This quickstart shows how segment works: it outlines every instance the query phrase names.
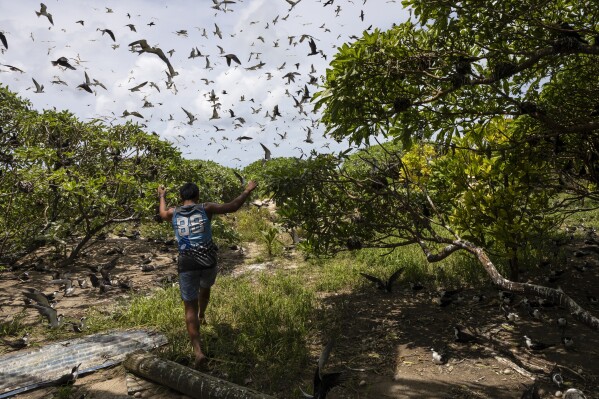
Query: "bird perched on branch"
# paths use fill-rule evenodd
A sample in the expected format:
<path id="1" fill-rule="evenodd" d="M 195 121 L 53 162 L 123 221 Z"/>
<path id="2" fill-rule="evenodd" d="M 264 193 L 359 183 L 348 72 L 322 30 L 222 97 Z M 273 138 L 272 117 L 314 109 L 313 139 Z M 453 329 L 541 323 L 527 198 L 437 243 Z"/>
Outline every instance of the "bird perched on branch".
<path id="1" fill-rule="evenodd" d="M 386 281 L 384 281 L 377 277 L 365 273 L 359 272 L 362 276 L 376 284 L 377 289 L 382 290 L 389 293 L 392 292 L 392 287 L 396 280 L 397 280 L 404 270 L 404 268 L 400 268 L 394 272 Z"/>

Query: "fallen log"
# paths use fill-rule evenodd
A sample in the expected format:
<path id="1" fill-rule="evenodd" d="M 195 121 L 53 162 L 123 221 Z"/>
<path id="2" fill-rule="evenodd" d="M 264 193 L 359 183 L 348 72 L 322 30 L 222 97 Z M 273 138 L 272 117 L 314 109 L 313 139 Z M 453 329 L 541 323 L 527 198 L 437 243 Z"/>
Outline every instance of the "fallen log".
<path id="1" fill-rule="evenodd" d="M 174 362 L 160 358 L 152 354 L 145 352 L 128 355 L 122 365 L 129 371 L 137 375 L 173 389 L 195 399 L 274 399 L 274 397 L 264 394 L 249 388 L 240 386 L 235 384 L 189 368 Z"/>

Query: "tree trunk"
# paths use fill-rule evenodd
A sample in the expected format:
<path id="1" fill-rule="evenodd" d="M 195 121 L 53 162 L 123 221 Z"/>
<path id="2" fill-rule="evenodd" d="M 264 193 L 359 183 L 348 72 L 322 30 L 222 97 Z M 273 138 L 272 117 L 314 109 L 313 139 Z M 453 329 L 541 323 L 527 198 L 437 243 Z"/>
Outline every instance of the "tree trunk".
<path id="1" fill-rule="evenodd" d="M 533 295 L 548 299 L 565 307 L 575 319 L 594 330 L 599 331 L 599 319 L 584 309 L 571 298 L 562 291 L 548 287 L 525 283 L 520 283 L 508 280 L 500 274 L 483 249 L 467 241 L 460 240 L 454 241 L 453 246 L 447 247 L 444 252 L 450 252 L 455 247 L 461 248 L 475 255 L 490 276 L 494 284 L 504 290 L 520 294 L 529 295 Z"/>
<path id="2" fill-rule="evenodd" d="M 123 363 L 124 367 L 131 372 L 142 377 L 153 381 L 173 389 L 195 399 L 217 399 L 221 398 L 242 399 L 274 399 L 274 397 L 267 395 L 245 387 L 240 386 L 194 370 L 174 362 L 160 358 L 150 353 L 135 353 L 128 356 Z"/>

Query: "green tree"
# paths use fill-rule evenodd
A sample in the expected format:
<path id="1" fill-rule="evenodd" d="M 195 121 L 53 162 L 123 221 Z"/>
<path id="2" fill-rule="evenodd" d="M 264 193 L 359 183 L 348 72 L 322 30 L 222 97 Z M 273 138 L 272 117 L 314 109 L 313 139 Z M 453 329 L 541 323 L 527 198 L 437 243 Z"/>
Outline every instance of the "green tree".
<path id="1" fill-rule="evenodd" d="M 0 244 L 0 256 L 13 259 L 42 245 L 50 243 L 56 245 L 66 254 L 68 241 L 75 242 L 68 255 L 67 263 L 76 258 L 90 239 L 115 223 L 133 221 L 152 214 L 155 201 L 153 192 L 160 177 L 173 175 L 180 153 L 157 136 L 144 133 L 137 124 L 106 126 L 99 121 L 81 122 L 68 112 L 46 111 L 40 113 L 30 109 L 29 104 L 15 96 L 4 87 L 0 87 L 0 125 L 3 131 L 2 139 L 9 145 L 3 148 L 0 169 L 0 192 L 7 200 L 2 202 L 0 222 L 4 232 Z"/>
<path id="2" fill-rule="evenodd" d="M 510 291 L 547 297 L 564 304 L 579 321 L 599 330 L 599 321 L 560 290 L 505 279 L 490 259 L 484 247 L 503 248 L 507 256 L 517 260 L 515 243 L 508 236 L 515 232 L 525 241 L 557 222 L 552 215 L 556 209 L 566 210 L 579 195 L 597 199 L 599 170 L 599 110 L 595 109 L 599 91 L 599 44 L 596 26 L 599 4 L 570 1 L 434 1 L 406 0 L 403 4 L 411 8 L 412 18 L 386 32 L 367 33 L 354 43 L 342 45 L 327 71 L 322 91 L 315 95 L 316 107 L 322 110 L 327 133 L 336 140 L 348 139 L 353 144 L 368 144 L 383 135 L 399 148 L 377 147 L 378 155 L 366 150 L 357 154 L 356 167 L 348 167 L 352 160 L 322 156 L 304 165 L 303 187 L 277 194 L 278 203 L 287 205 L 286 216 L 307 224 L 313 250 L 320 251 L 374 247 L 388 248 L 417 243 L 432 263 L 462 250 L 475 256 L 497 286 Z M 563 203 L 553 201 L 557 192 L 568 195 Z M 293 198 L 299 191 L 312 197 Z"/>

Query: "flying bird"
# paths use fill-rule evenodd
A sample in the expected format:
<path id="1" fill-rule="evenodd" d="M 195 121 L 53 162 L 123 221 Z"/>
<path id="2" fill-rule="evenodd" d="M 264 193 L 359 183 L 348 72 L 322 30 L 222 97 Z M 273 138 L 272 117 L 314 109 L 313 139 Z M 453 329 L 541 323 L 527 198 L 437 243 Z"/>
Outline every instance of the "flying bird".
<path id="1" fill-rule="evenodd" d="M 42 316 L 46 317 L 49 323 L 50 328 L 58 328 L 62 321 L 62 315 L 57 315 L 57 311 L 50 307 L 42 306 L 44 305 L 33 304 L 31 306 L 37 309 Z"/>
<path id="2" fill-rule="evenodd" d="M 139 91 L 139 89 L 145 86 L 148 82 L 149 81 L 146 81 L 142 83 L 133 87 L 128 89 L 129 90 L 132 92 L 137 91 Z"/>
<path id="3" fill-rule="evenodd" d="M 44 86 L 39 84 L 36 80 L 32 78 L 34 84 L 36 88 L 37 89 L 33 92 L 36 93 L 44 93 L 43 88 L 44 90 Z"/>
<path id="4" fill-rule="evenodd" d="M 60 57 L 55 61 L 51 61 L 51 63 L 53 66 L 57 66 L 58 65 L 69 69 L 76 70 L 76 68 L 71 65 L 66 57 Z"/>
<path id="5" fill-rule="evenodd" d="M 392 287 L 395 282 L 401 274 L 405 268 L 398 268 L 385 282 L 381 279 L 371 275 L 362 272 L 359 274 L 376 284 L 377 289 L 382 290 L 389 293 L 392 292 Z"/>
<path id="6" fill-rule="evenodd" d="M 105 33 L 109 35 L 113 41 L 114 42 L 116 42 L 114 33 L 109 29 L 101 29 L 97 28 L 97 31 L 102 31 L 102 37 Z"/>
<path id="7" fill-rule="evenodd" d="M 264 158 L 265 161 L 267 161 L 271 159 L 271 152 L 264 144 L 260 143 L 260 144 L 263 149 L 265 153 Z"/>
<path id="8" fill-rule="evenodd" d="M 4 33 L 2 32 L 0 32 L 0 40 L 6 49 L 8 49 L 8 45 L 6 37 Z"/>
<path id="9" fill-rule="evenodd" d="M 48 18 L 49 22 L 54 26 L 52 16 L 51 14 L 47 12 L 47 8 L 45 4 L 44 3 L 40 3 L 40 7 L 41 7 L 39 12 L 37 11 L 35 12 L 38 17 L 39 17 L 42 15 Z"/>
<path id="10" fill-rule="evenodd" d="M 221 33 L 220 29 L 216 23 L 215 24 L 215 31 L 212 33 L 217 36 L 221 39 L 222 39 L 222 31 Z"/>
<path id="11" fill-rule="evenodd" d="M 189 119 L 188 125 L 193 125 L 193 122 L 197 119 L 194 114 L 193 114 L 182 107 L 181 107 L 182 109 L 185 113 Z"/>
<path id="12" fill-rule="evenodd" d="M 130 29 L 130 31 L 137 32 L 134 24 L 128 24 L 124 26 L 131 28 Z"/>
<path id="13" fill-rule="evenodd" d="M 165 62 L 168 68 L 169 72 L 171 76 L 176 76 L 178 73 L 174 71 L 174 70 L 170 62 L 162 50 L 158 47 L 150 47 L 145 39 L 140 39 L 129 44 L 128 46 L 131 47 L 139 46 L 142 49 L 136 51 L 140 54 L 145 53 L 149 53 L 157 55 L 161 60 Z"/>
<path id="14" fill-rule="evenodd" d="M 316 49 L 316 44 L 313 38 L 310 38 L 309 45 L 310 49 L 310 53 L 307 55 L 309 56 L 318 54 L 317 47 Z"/>
<path id="15" fill-rule="evenodd" d="M 90 87 L 91 83 L 88 74 L 85 72 L 84 71 L 85 77 L 85 82 L 77 86 L 79 88 L 83 89 L 88 92 L 93 94 L 93 92 L 91 88 Z"/>
<path id="16" fill-rule="evenodd" d="M 343 383 L 346 378 L 342 372 L 324 373 L 323 371 L 333 346 L 334 342 L 332 339 L 325 347 L 321 353 L 314 375 L 313 382 L 313 393 L 312 395 L 305 393 L 302 389 L 303 397 L 315 399 L 325 399 L 328 393 L 335 387 Z"/>
<path id="17" fill-rule="evenodd" d="M 241 65 L 241 63 L 237 56 L 234 54 L 228 54 L 224 56 L 226 59 L 228 67 L 229 66 L 231 65 L 231 61 L 233 61 L 240 65 Z"/>

